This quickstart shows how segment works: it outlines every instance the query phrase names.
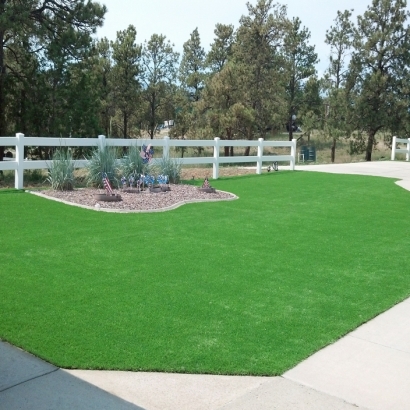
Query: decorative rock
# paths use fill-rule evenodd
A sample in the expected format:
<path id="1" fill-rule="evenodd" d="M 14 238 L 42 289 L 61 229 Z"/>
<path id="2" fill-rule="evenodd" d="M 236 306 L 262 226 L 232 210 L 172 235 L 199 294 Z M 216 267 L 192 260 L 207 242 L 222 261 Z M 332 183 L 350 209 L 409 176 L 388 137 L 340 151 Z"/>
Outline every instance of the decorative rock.
<path id="1" fill-rule="evenodd" d="M 120 195 L 115 194 L 115 195 L 100 194 L 96 194 L 96 198 L 98 201 L 111 202 L 115 202 L 120 201 L 122 200 Z"/>
<path id="2" fill-rule="evenodd" d="M 149 189 L 151 193 L 158 193 L 163 192 L 162 188 L 160 187 L 150 187 L 150 189 Z"/>
<path id="3" fill-rule="evenodd" d="M 216 193 L 216 189 L 211 187 L 206 188 L 198 187 L 198 189 L 200 192 L 211 193 Z"/>
<path id="4" fill-rule="evenodd" d="M 189 202 L 216 200 L 227 200 L 236 198 L 232 194 L 218 190 L 211 195 L 205 192 L 201 192 L 196 186 L 182 184 L 174 185 L 171 184 L 171 190 L 162 195 L 151 194 L 148 188 L 143 191 L 141 195 L 121 192 L 121 201 L 104 202 L 96 200 L 96 195 L 99 191 L 94 188 L 86 188 L 76 189 L 72 191 L 63 191 L 47 190 L 39 192 L 39 194 L 74 204 L 91 207 L 96 210 L 95 205 L 99 201 L 101 211 L 109 209 L 111 210 L 132 211 L 152 211 L 172 207 L 176 204 L 181 204 Z"/>
<path id="5" fill-rule="evenodd" d="M 137 194 L 142 192 L 142 190 L 137 188 L 126 188 L 122 190 L 122 192 L 129 193 L 133 193 Z"/>

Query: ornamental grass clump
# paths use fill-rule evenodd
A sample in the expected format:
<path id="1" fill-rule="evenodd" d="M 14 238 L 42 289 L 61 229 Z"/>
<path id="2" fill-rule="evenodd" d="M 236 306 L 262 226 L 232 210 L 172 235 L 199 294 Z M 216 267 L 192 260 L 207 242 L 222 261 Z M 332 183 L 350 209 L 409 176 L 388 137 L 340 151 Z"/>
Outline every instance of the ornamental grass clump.
<path id="1" fill-rule="evenodd" d="M 163 157 L 156 162 L 156 166 L 160 169 L 160 174 L 164 175 L 168 175 L 170 183 L 176 184 L 180 182 L 181 173 L 182 169 L 182 161 L 177 158 L 170 158 L 167 156 Z"/>
<path id="2" fill-rule="evenodd" d="M 119 164 L 119 171 L 122 176 L 127 179 L 125 180 L 130 180 L 130 178 L 134 178 L 134 180 L 137 180 L 141 174 L 144 174 L 146 165 L 143 162 L 140 151 L 136 145 L 134 145 L 129 147 L 128 153 L 121 160 Z"/>
<path id="3" fill-rule="evenodd" d="M 102 180 L 105 173 L 112 184 L 118 186 L 118 170 L 116 166 L 116 160 L 118 151 L 115 147 L 103 146 L 93 151 L 87 166 L 87 170 L 86 183 L 91 186 L 98 187 L 102 187 L 103 185 Z"/>
<path id="4" fill-rule="evenodd" d="M 71 152 L 68 148 L 58 148 L 54 153 L 52 157 L 52 161 L 48 169 L 48 175 L 46 181 L 51 182 L 52 189 L 57 190 L 65 191 L 73 189 L 75 180 L 74 177 L 74 163 L 73 158 Z"/>

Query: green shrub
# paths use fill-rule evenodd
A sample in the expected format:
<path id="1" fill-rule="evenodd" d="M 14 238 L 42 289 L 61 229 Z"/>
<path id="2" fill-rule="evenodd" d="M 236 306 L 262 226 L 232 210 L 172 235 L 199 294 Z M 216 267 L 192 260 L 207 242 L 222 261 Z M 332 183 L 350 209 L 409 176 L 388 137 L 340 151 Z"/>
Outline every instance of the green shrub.
<path id="1" fill-rule="evenodd" d="M 182 163 L 180 159 L 176 158 L 163 157 L 157 160 L 156 166 L 161 171 L 157 174 L 168 175 L 170 183 L 176 184 L 180 182 L 180 179 L 182 167 Z"/>
<path id="2" fill-rule="evenodd" d="M 119 167 L 120 174 L 128 180 L 132 175 L 135 179 L 140 175 L 145 173 L 146 166 L 143 162 L 139 148 L 135 145 L 128 148 L 128 154 L 124 156 L 120 162 Z"/>
<path id="3" fill-rule="evenodd" d="M 88 163 L 87 168 L 87 172 L 86 181 L 87 185 L 98 187 L 102 187 L 102 178 L 105 173 L 112 184 L 118 187 L 118 170 L 116 166 L 116 160 L 118 152 L 118 149 L 114 147 L 104 146 L 98 148 L 93 151 Z"/>
<path id="4" fill-rule="evenodd" d="M 74 164 L 72 155 L 70 150 L 66 148 L 58 148 L 54 153 L 52 157 L 52 162 L 48 169 L 48 175 L 46 179 L 51 185 L 54 190 L 72 190 L 74 187 Z"/>

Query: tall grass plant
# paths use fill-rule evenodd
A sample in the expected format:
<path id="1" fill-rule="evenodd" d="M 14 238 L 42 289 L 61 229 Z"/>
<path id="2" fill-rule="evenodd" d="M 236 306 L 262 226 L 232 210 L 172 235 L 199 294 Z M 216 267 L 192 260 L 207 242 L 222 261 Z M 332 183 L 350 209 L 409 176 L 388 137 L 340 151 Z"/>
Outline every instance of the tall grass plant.
<path id="1" fill-rule="evenodd" d="M 118 182 L 119 170 L 116 164 L 116 160 L 118 156 L 118 149 L 115 147 L 103 146 L 93 151 L 87 166 L 87 172 L 86 181 L 87 185 L 97 187 L 101 187 L 103 175 L 106 174 L 112 184 L 118 186 Z"/>
<path id="2" fill-rule="evenodd" d="M 176 184 L 180 182 L 181 178 L 182 165 L 182 161 L 178 158 L 171 158 L 167 156 L 161 158 L 157 160 L 156 165 L 160 171 L 159 173 L 163 175 L 168 175 L 170 183 Z"/>
<path id="3" fill-rule="evenodd" d="M 122 176 L 128 179 L 131 177 L 138 178 L 139 175 L 145 173 L 146 166 L 143 162 L 141 155 L 140 149 L 135 145 L 129 147 L 128 152 L 121 160 L 119 164 L 119 171 Z"/>
<path id="4" fill-rule="evenodd" d="M 52 157 L 52 161 L 48 169 L 48 174 L 46 180 L 48 182 L 51 184 L 52 189 L 57 190 L 67 191 L 73 189 L 75 184 L 74 171 L 75 166 L 72 154 L 70 149 L 61 147 L 55 151 Z"/>

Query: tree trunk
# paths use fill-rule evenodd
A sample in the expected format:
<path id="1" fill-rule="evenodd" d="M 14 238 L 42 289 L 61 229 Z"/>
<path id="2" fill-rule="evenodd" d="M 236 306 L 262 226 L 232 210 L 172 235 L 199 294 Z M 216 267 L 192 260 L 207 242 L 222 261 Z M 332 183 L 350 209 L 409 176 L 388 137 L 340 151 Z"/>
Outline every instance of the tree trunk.
<path id="1" fill-rule="evenodd" d="M 371 130 L 369 131 L 368 132 L 368 137 L 365 155 L 365 160 L 367 161 L 371 161 L 373 145 L 374 145 L 376 131 L 372 130 Z"/>
<path id="2" fill-rule="evenodd" d="M 336 142 L 336 138 L 333 138 L 333 140 L 331 148 L 331 162 L 333 163 L 335 162 L 335 158 Z"/>
<path id="3" fill-rule="evenodd" d="M 232 138 L 232 128 L 228 127 L 227 129 L 226 127 L 226 134 L 227 140 L 231 140 Z M 230 157 L 230 148 L 232 148 L 233 147 L 225 146 L 224 149 L 224 156 L 228 157 L 229 155 Z"/>
<path id="4" fill-rule="evenodd" d="M 153 139 L 154 139 L 155 130 L 156 126 L 156 109 L 155 111 L 156 98 L 155 93 L 150 95 L 152 99 L 150 103 L 151 107 L 150 106 L 151 115 L 150 134 L 150 138 Z"/>
<path id="5" fill-rule="evenodd" d="M 292 141 L 293 137 L 293 125 L 292 116 L 291 114 L 289 121 L 289 141 Z"/>
<path id="6" fill-rule="evenodd" d="M 234 155 L 234 148 L 235 147 L 231 146 L 229 148 L 229 154 L 232 158 Z"/>
<path id="7" fill-rule="evenodd" d="M 128 118 L 126 111 L 125 113 L 124 111 L 123 124 L 123 138 L 126 139 L 127 137 Z"/>

